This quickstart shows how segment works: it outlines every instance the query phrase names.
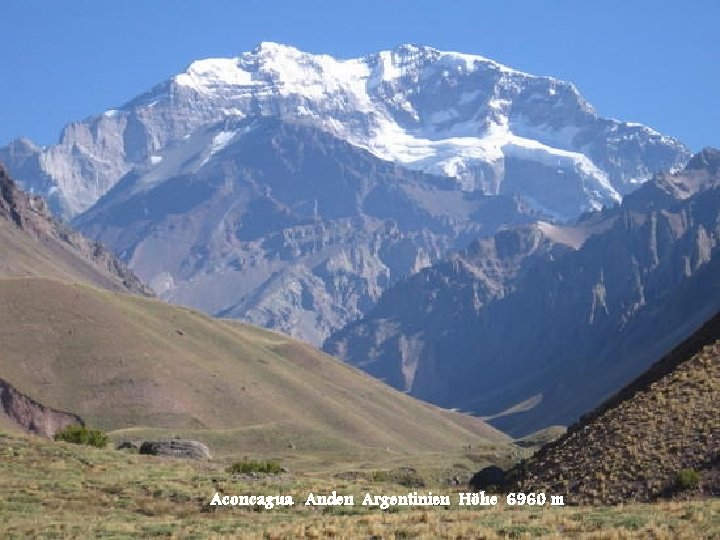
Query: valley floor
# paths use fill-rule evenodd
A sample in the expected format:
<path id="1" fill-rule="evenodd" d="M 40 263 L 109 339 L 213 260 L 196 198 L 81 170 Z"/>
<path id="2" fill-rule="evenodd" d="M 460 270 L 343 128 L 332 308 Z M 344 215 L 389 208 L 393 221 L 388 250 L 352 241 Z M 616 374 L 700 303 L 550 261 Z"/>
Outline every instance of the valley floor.
<path id="1" fill-rule="evenodd" d="M 400 477 L 381 470 L 383 463 L 376 463 L 377 470 L 338 474 L 338 463 L 324 471 L 292 472 L 276 476 L 232 478 L 223 463 L 163 459 L 108 449 L 95 449 L 21 435 L 0 433 L 0 538 L 46 537 L 51 538 L 80 537 L 144 538 L 155 537 L 201 538 L 224 536 L 250 538 L 536 538 L 720 538 L 720 499 L 628 505 L 613 507 L 508 507 L 503 503 L 487 508 L 459 507 L 456 503 L 460 488 L 435 483 L 419 469 Z M 366 492 L 389 495 L 429 491 L 451 495 L 451 507 L 407 508 L 383 511 L 358 504 Z M 216 491 L 226 495 L 258 494 L 292 495 L 296 506 L 267 509 L 259 507 L 213 507 L 208 504 Z M 333 490 L 355 495 L 356 507 L 304 507 L 308 493 L 328 494 Z M 423 477 L 427 480 L 421 488 L 417 482 Z"/>

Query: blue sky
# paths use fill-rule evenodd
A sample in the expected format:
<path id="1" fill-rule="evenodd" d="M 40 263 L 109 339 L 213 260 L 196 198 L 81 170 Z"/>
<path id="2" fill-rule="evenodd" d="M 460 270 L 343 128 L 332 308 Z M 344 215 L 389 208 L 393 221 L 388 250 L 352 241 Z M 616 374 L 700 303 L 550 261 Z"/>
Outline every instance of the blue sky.
<path id="1" fill-rule="evenodd" d="M 0 103 L 0 145 L 22 134 L 43 145 L 55 142 L 64 124 L 117 106 L 181 70 L 194 59 L 215 56 L 235 56 L 262 41 L 279 41 L 305 50 L 345 57 L 359 56 L 405 43 L 427 44 L 442 49 L 481 54 L 522 70 L 571 80 L 602 115 L 645 123 L 698 149 L 709 145 L 720 146 L 720 108 L 717 103 L 720 86 L 720 2 L 712 0 L 679 1 L 655 0 L 399 1 L 349 1 L 98 0 L 4 0 L 0 6 L 2 29 Z"/>

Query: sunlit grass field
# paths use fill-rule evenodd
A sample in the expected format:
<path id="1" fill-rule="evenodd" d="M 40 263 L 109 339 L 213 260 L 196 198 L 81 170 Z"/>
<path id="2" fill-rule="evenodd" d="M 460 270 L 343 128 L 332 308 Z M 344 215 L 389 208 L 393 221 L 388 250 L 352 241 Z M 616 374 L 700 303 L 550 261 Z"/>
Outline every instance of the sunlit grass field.
<path id="1" fill-rule="evenodd" d="M 266 538 L 577 538 L 609 539 L 622 538 L 720 538 L 720 499 L 604 507 L 508 507 L 502 502 L 495 507 L 458 507 L 456 494 L 464 488 L 446 483 L 446 476 L 474 466 L 467 456 L 427 457 L 424 463 L 416 459 L 411 469 L 401 469 L 397 457 L 386 462 L 379 458 L 367 463 L 335 464 L 319 471 L 314 460 L 312 470 L 303 470 L 301 462 L 293 464 L 300 468 L 282 474 L 234 477 L 226 471 L 227 462 L 204 462 L 143 456 L 123 451 L 90 448 L 22 435 L 0 433 L 0 538 L 64 537 L 109 538 L 208 538 L 217 537 Z M 451 495 L 452 506 L 421 508 L 396 507 L 385 511 L 361 505 L 363 494 L 401 495 L 413 491 Z M 269 494 L 292 495 L 296 505 L 268 510 L 261 507 L 220 507 L 208 505 L 215 492 L 228 495 Z M 356 506 L 312 507 L 303 505 L 309 493 L 328 494 L 333 491 L 354 495 Z"/>

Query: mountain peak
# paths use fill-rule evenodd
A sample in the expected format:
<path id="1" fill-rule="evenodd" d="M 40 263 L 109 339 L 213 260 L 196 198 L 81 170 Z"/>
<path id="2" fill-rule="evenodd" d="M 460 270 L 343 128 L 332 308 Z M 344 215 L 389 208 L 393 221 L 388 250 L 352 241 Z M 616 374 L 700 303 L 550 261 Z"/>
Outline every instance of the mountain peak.
<path id="1" fill-rule="evenodd" d="M 69 216 L 85 210 L 133 168 L 161 164 L 163 153 L 175 144 L 231 116 L 243 118 L 273 117 L 307 123 L 387 160 L 417 170 L 449 177 L 464 191 L 491 195 L 519 193 L 537 209 L 561 218 L 572 218 L 583 211 L 614 203 L 657 172 L 683 166 L 690 154 L 680 142 L 639 126 L 601 117 L 582 97 L 573 84 L 549 77 L 529 75 L 479 55 L 440 50 L 430 46 L 408 43 L 362 57 L 345 59 L 305 52 L 287 44 L 265 41 L 233 58 L 206 58 L 191 63 L 186 70 L 115 110 L 108 111 L 86 121 L 69 124 L 58 146 L 34 150 L 26 145 L 0 147 L 0 156 L 27 187 L 48 195 L 52 206 Z"/>
<path id="2" fill-rule="evenodd" d="M 253 54 L 264 52 L 277 52 L 294 51 L 298 51 L 298 49 L 289 45 L 277 42 L 269 41 L 260 41 L 252 51 Z"/>
<path id="3" fill-rule="evenodd" d="M 277 58 L 288 59 L 291 61 L 296 58 L 304 56 L 308 57 L 316 55 L 302 51 L 290 45 L 271 41 L 262 41 L 255 46 L 250 52 L 242 52 L 237 59 L 241 65 L 243 60 L 259 60 Z"/>

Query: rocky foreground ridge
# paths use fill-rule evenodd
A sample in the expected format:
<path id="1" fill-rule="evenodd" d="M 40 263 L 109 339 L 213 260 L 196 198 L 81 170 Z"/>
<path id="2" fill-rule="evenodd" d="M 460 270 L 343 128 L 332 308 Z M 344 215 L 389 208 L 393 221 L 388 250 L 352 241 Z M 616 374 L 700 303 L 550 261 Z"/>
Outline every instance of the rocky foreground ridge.
<path id="1" fill-rule="evenodd" d="M 720 496 L 720 354 L 720 313 L 641 376 L 571 427 L 565 435 L 544 447 L 533 456 L 508 473 L 508 489 L 526 492 L 539 491 L 565 495 L 567 501 L 580 504 L 595 503 L 613 504 L 625 501 L 651 501 L 663 496 L 671 496 L 685 489 L 690 493 Z M 699 472 L 698 486 L 682 485 L 679 475 L 684 469 Z"/>

